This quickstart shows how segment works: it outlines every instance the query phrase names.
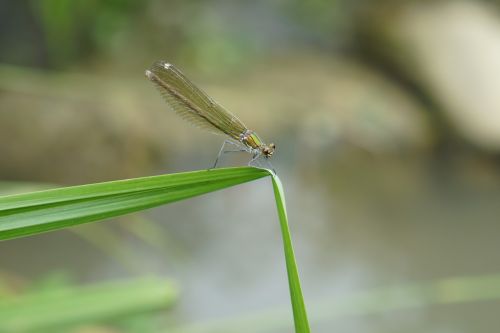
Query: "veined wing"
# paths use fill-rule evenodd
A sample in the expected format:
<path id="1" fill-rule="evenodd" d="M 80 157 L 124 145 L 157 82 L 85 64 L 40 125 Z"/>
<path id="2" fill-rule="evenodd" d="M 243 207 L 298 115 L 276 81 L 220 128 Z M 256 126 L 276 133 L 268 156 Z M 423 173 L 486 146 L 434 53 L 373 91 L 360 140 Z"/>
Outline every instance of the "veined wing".
<path id="1" fill-rule="evenodd" d="M 179 115 L 196 126 L 210 131 L 217 134 L 225 134 L 238 141 L 241 133 L 245 133 L 246 127 L 239 119 L 213 100 L 204 92 L 193 84 L 190 80 L 185 77 L 181 71 L 171 64 L 161 61 L 156 61 L 149 70 L 146 70 L 146 75 L 155 85 L 165 99 L 168 105 Z"/>

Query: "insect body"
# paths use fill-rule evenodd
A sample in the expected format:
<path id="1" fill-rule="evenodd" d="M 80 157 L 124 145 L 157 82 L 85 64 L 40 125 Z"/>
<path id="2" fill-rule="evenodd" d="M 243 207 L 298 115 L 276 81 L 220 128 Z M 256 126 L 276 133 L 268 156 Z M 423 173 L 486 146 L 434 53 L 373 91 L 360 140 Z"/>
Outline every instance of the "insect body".
<path id="1" fill-rule="evenodd" d="M 215 168 L 221 155 L 226 152 L 237 151 L 245 151 L 254 155 L 248 165 L 258 161 L 259 156 L 264 156 L 266 160 L 272 156 L 276 147 L 273 143 L 269 144 L 265 144 L 255 132 L 249 129 L 236 117 L 216 102 L 184 76 L 182 72 L 171 64 L 163 61 L 157 61 L 145 73 L 148 79 L 153 82 L 165 99 L 168 105 L 180 116 L 193 124 L 216 134 L 226 135 L 227 139 L 222 146 L 215 162 L 214 166 Z M 226 143 L 235 146 L 238 150 L 225 150 Z"/>
<path id="2" fill-rule="evenodd" d="M 252 152 L 264 155 L 267 159 L 273 155 L 275 149 L 275 145 L 276 144 L 272 143 L 268 145 L 264 144 L 260 138 L 255 132 L 250 130 L 246 130 L 245 132 L 240 135 L 239 140 L 246 146 L 251 149 Z"/>

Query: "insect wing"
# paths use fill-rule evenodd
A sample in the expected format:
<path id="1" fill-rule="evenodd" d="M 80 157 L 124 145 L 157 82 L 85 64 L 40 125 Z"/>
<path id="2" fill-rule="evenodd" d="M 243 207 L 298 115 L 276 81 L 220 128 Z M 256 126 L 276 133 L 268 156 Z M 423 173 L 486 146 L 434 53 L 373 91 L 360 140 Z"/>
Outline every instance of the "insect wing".
<path id="1" fill-rule="evenodd" d="M 162 61 L 154 62 L 152 67 L 146 71 L 146 76 L 153 82 L 172 109 L 183 118 L 196 126 L 210 131 L 217 134 L 225 134 L 239 141 L 239 136 L 246 131 L 246 126 L 235 116 L 225 109 L 211 98 L 204 92 L 187 79 L 181 71 L 171 64 Z"/>

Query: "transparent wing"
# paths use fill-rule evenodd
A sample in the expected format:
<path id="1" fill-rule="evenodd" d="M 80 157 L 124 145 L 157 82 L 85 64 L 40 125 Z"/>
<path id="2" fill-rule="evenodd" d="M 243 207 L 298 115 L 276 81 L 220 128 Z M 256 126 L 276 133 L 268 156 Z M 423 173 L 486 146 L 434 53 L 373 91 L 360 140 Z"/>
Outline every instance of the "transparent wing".
<path id="1" fill-rule="evenodd" d="M 146 75 L 156 86 L 170 107 L 179 115 L 196 126 L 210 131 L 217 134 L 225 134 L 239 141 L 240 134 L 246 132 L 246 126 L 236 117 L 217 103 L 185 77 L 181 71 L 171 64 L 161 61 L 156 61 L 149 70 L 146 70 Z"/>

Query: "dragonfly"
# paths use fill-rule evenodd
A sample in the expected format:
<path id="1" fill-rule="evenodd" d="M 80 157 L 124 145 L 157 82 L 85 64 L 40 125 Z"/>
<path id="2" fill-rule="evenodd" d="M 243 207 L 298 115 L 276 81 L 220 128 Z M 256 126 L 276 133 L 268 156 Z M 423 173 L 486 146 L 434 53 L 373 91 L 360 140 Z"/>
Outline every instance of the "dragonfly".
<path id="1" fill-rule="evenodd" d="M 170 63 L 161 60 L 155 62 L 145 73 L 146 77 L 154 84 L 172 110 L 184 119 L 197 127 L 207 130 L 215 134 L 224 135 L 226 139 L 220 149 L 212 168 L 216 168 L 223 153 L 244 151 L 249 153 L 253 156 L 247 165 L 263 167 L 258 158 L 262 157 L 274 172 L 269 160 L 273 155 L 277 146 L 273 143 L 267 144 L 259 137 L 255 131 L 249 129 L 234 115 L 210 97 L 187 78 L 180 70 Z M 226 149 L 231 146 L 237 149 Z"/>

